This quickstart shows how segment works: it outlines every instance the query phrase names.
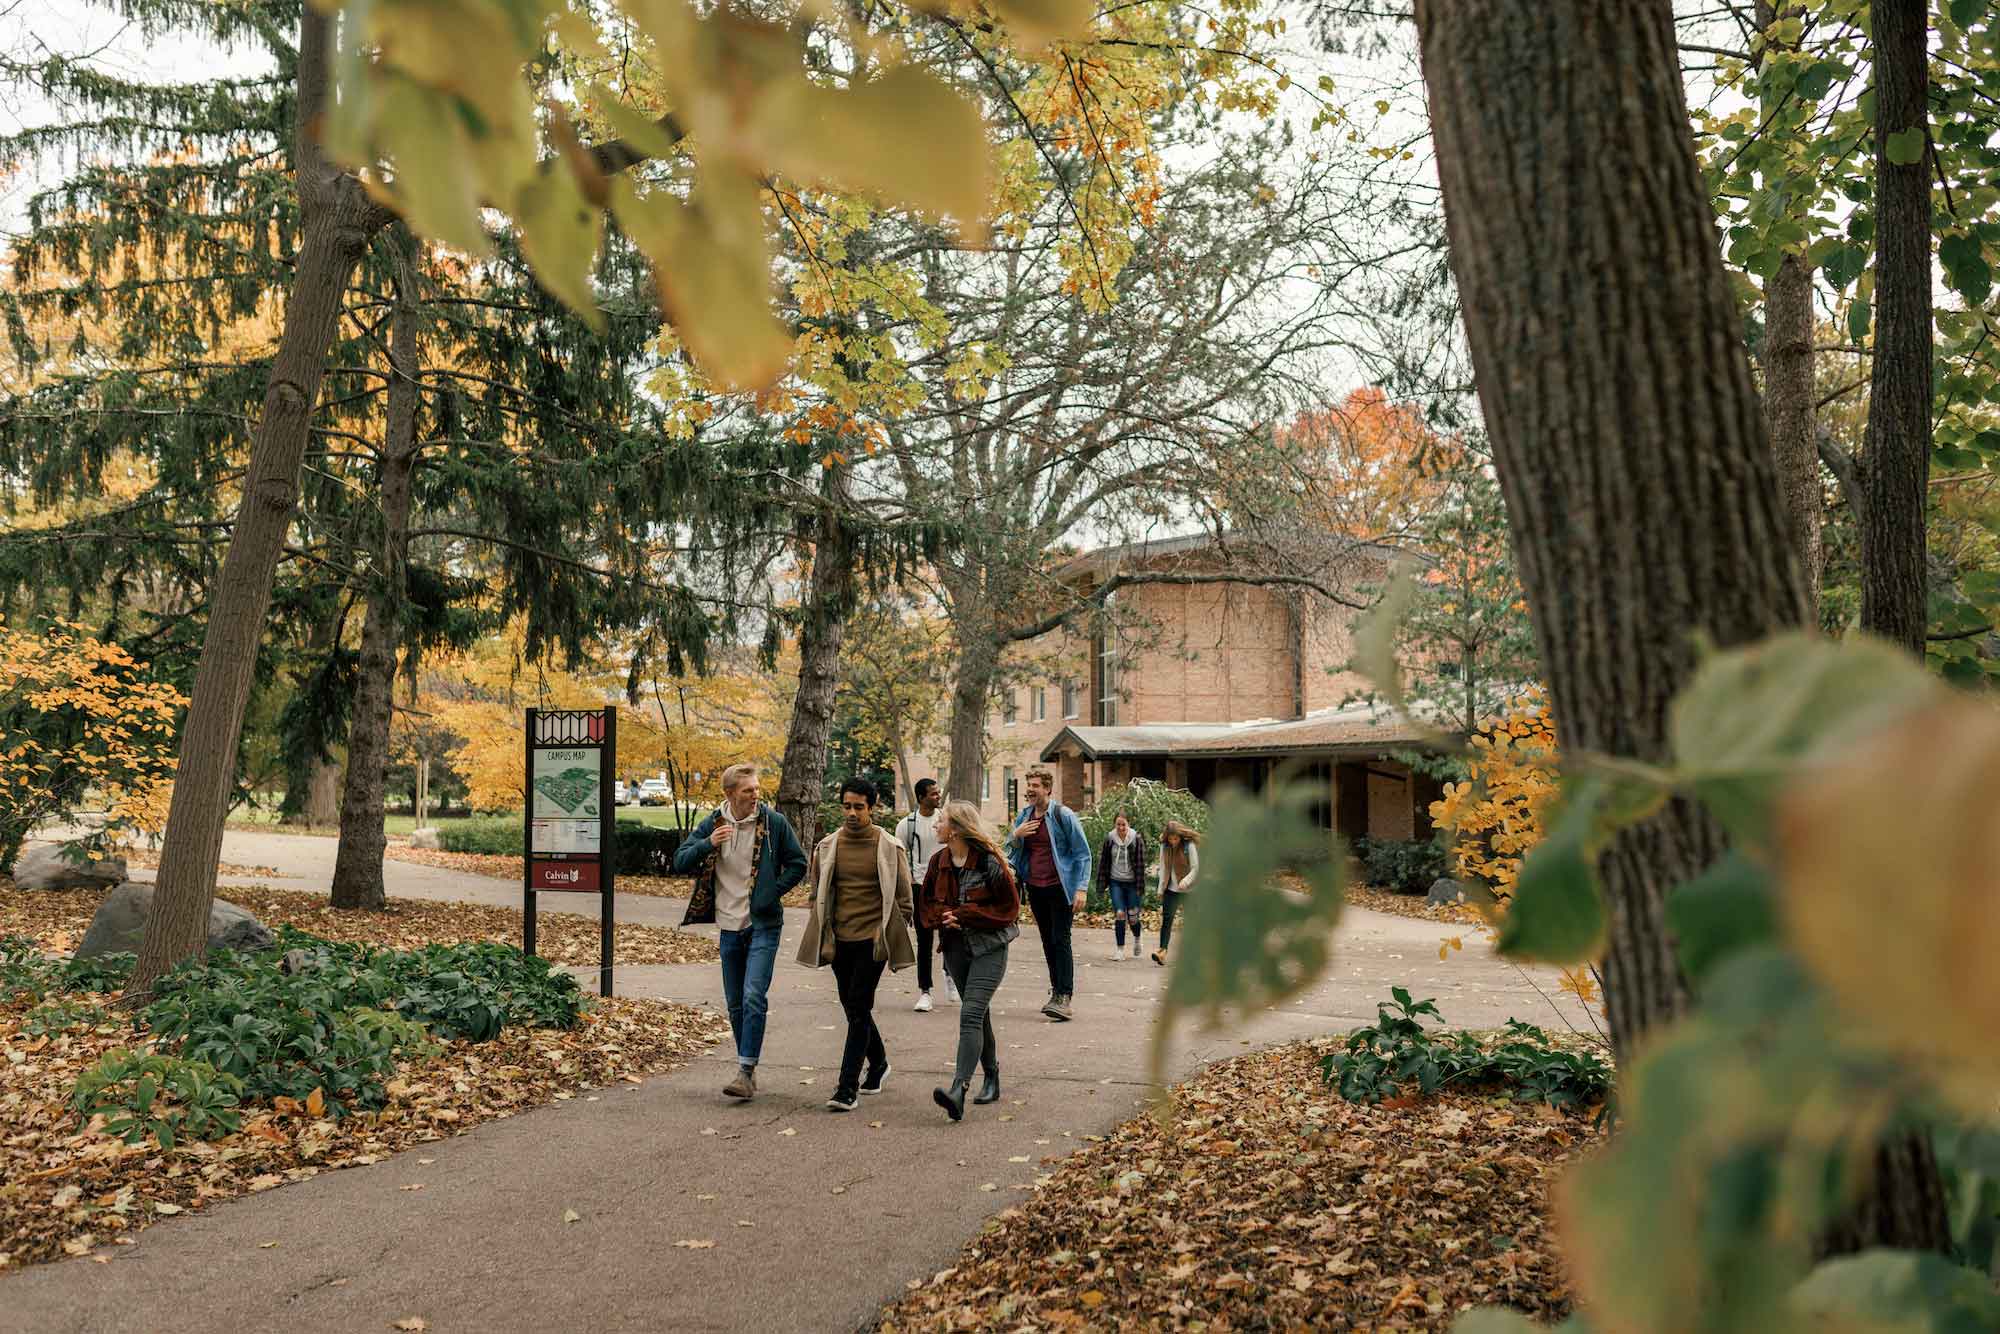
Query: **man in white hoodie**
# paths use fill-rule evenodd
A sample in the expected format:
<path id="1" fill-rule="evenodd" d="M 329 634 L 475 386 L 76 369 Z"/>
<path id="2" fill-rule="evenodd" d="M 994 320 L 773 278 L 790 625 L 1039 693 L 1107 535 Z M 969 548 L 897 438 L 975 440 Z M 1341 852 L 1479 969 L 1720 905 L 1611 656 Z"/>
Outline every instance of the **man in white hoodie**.
<path id="1" fill-rule="evenodd" d="M 916 809 L 897 824 L 894 837 L 907 853 L 913 880 L 921 884 L 928 864 L 942 845 L 936 826 L 938 810 L 942 803 L 941 789 L 935 779 L 925 778 L 915 784 Z M 919 922 L 915 929 L 916 938 L 918 998 L 914 1006 L 916 1012 L 932 1011 L 932 956 L 937 934 Z M 943 977 L 948 999 L 956 1002 L 958 997 L 948 970 Z"/>

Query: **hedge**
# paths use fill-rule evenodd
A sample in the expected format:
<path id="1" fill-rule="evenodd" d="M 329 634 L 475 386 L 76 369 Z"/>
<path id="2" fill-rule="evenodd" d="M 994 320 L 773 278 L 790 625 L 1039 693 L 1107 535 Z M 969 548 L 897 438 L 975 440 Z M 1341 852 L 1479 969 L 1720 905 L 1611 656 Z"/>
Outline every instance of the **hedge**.
<path id="1" fill-rule="evenodd" d="M 673 874 L 671 863 L 683 835 L 683 830 L 653 825 L 640 821 L 621 819 L 615 822 L 615 873 L 630 875 L 665 876 Z M 443 851 L 519 857 L 523 849 L 524 832 L 522 817 L 516 815 L 483 818 L 439 826 L 439 845 Z"/>
<path id="2" fill-rule="evenodd" d="M 1451 874 L 1450 851 L 1441 840 L 1396 840 L 1359 838 L 1354 840 L 1354 856 L 1362 863 L 1368 883 L 1380 888 L 1408 894 L 1426 893 L 1435 881 Z"/>

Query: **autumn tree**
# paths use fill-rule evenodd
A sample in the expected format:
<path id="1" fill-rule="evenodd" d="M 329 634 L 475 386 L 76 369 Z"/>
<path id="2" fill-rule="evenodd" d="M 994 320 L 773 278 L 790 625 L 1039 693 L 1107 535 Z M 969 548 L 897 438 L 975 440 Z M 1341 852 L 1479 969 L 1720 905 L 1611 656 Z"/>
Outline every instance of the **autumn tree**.
<path id="1" fill-rule="evenodd" d="M 953 648 L 948 621 L 907 594 L 889 590 L 865 602 L 849 626 L 836 703 L 841 729 L 859 745 L 894 758 L 902 781 L 898 805 L 906 810 L 915 806 L 910 776 L 919 747 L 939 729 L 950 681 Z"/>

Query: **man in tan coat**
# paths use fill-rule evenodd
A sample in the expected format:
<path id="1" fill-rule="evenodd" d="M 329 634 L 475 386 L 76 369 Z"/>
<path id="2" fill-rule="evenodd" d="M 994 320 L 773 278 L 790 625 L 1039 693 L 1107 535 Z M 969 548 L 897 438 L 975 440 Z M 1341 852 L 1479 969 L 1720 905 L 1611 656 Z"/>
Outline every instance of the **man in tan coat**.
<path id="1" fill-rule="evenodd" d="M 886 1049 L 872 1015 L 876 990 L 885 967 L 895 971 L 913 965 L 911 868 L 903 847 L 873 822 L 876 795 L 872 783 L 857 777 L 842 785 L 842 827 L 818 841 L 810 860 L 806 881 L 814 886 L 813 908 L 798 952 L 798 962 L 808 967 L 832 966 L 848 1026 L 838 1083 L 827 1105 L 833 1111 L 853 1111 L 860 1094 L 879 1093 L 890 1070 Z"/>

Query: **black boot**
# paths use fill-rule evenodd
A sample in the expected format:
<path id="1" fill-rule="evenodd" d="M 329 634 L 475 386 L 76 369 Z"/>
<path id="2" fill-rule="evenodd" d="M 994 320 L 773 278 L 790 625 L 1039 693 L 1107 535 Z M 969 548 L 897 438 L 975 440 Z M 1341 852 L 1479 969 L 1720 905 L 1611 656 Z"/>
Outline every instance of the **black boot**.
<path id="1" fill-rule="evenodd" d="M 977 1104 L 989 1104 L 999 1101 L 1001 1094 L 1001 1090 L 998 1072 L 994 1069 L 986 1072 L 981 1091 L 973 1100 Z"/>
<path id="2" fill-rule="evenodd" d="M 933 1096 L 937 1104 L 945 1110 L 949 1118 L 954 1122 L 962 1120 L 968 1083 L 955 1080 L 948 1090 L 944 1088 L 935 1088 Z"/>

